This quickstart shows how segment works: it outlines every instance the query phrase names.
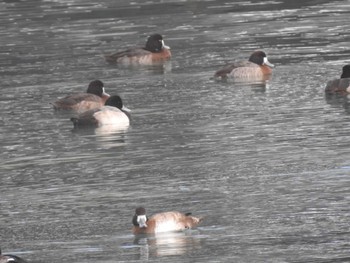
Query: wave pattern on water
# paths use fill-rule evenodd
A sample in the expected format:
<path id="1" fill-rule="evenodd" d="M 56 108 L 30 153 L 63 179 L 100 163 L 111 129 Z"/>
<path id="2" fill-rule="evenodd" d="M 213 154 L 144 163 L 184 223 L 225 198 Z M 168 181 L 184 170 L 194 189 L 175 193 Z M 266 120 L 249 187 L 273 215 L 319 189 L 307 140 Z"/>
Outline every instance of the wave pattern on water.
<path id="1" fill-rule="evenodd" d="M 349 180 L 349 98 L 325 99 L 324 88 L 327 81 L 339 77 L 342 65 L 348 63 L 350 34 L 349 21 L 350 1 L 249 1 L 229 2 L 224 0 L 202 1 L 116 1 L 50 0 L 10 1 L 0 2 L 0 72 L 2 77 L 0 130 L 1 136 L 0 233 L 3 251 L 13 251 L 28 259 L 46 262 L 103 262 L 153 260 L 167 262 L 202 261 L 239 262 L 348 262 Z M 91 79 L 102 79 L 109 94 L 120 94 L 128 107 L 132 109 L 131 128 L 122 131 L 98 129 L 75 132 L 70 121 L 71 113 L 55 113 L 49 103 L 72 92 L 84 92 Z M 144 205 L 151 214 L 166 210 L 178 210 L 204 216 L 204 222 L 198 229 L 163 237 L 134 238 L 131 233 L 131 220 L 135 207 Z M 166 42 L 172 49 L 173 59 L 163 67 L 132 68 L 109 65 L 103 60 L 103 54 L 145 44 L 148 35 L 155 32 L 163 34 Z M 211 79 L 215 71 L 235 59 L 247 59 L 254 49 L 264 49 L 276 67 L 270 80 L 262 82 L 219 82 Z"/>

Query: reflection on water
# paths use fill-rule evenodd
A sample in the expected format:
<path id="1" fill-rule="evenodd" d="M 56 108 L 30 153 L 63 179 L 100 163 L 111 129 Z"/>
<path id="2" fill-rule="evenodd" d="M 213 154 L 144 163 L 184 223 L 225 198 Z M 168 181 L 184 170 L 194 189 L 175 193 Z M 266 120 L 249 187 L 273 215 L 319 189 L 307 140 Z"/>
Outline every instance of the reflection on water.
<path id="1" fill-rule="evenodd" d="M 324 89 L 328 80 L 339 77 L 339 68 L 348 63 L 350 34 L 349 15 L 350 1 L 307 0 L 303 1 L 141 1 L 137 2 L 104 0 L 97 2 L 79 0 L 63 1 L 29 0 L 0 2 L 0 71 L 2 78 L 0 104 L 1 110 L 0 207 L 0 233 L 3 251 L 14 251 L 30 261 L 49 262 L 113 262 L 117 261 L 206 262 L 348 262 L 349 176 L 349 104 L 347 98 L 325 98 Z M 125 130 L 117 130 L 106 127 L 75 132 L 69 115 L 55 113 L 49 103 L 71 92 L 72 87 L 84 87 L 92 79 L 101 79 L 108 84 L 108 93 L 120 95 L 132 110 L 131 127 Z M 204 215 L 205 219 L 198 232 L 180 233 L 170 237 L 146 237 L 135 241 L 130 231 L 130 211 L 141 203 L 155 211 L 178 210 Z M 173 54 L 171 61 L 159 67 L 126 67 L 106 64 L 103 53 L 143 44 L 151 33 L 162 33 Z M 266 51 L 275 67 L 271 79 L 261 82 L 213 81 L 212 77 L 216 70 L 235 59 L 246 59 L 247 54 L 258 49 Z"/>
<path id="2" fill-rule="evenodd" d="M 148 260 L 160 257 L 164 257 L 190 254 L 197 249 L 201 249 L 200 239 L 194 235 L 190 233 L 180 232 L 175 232 L 153 236 L 137 236 L 134 241 L 134 245 L 138 245 L 139 249 L 140 256 L 139 260 Z"/>
<path id="3" fill-rule="evenodd" d="M 266 91 L 269 87 L 269 81 L 271 78 L 271 76 L 267 76 L 265 80 L 257 79 L 256 80 L 249 78 L 251 79 L 237 79 L 231 78 L 217 79 L 215 80 L 216 82 L 228 85 L 230 87 L 246 88 L 250 88 L 252 91 L 259 92 L 266 92 Z"/>
<path id="4" fill-rule="evenodd" d="M 338 108 L 342 108 L 344 109 L 346 113 L 350 113 L 350 100 L 349 102 L 350 96 L 335 94 L 325 94 L 325 99 L 327 103 L 333 107 Z"/>
<path id="5" fill-rule="evenodd" d="M 99 148 L 100 147 L 101 147 L 105 149 L 110 149 L 116 147 L 123 146 L 127 141 L 127 132 L 129 128 L 130 127 L 123 127 L 111 125 L 105 125 L 97 128 L 81 129 L 73 129 L 72 132 L 90 140 L 96 141 Z"/>

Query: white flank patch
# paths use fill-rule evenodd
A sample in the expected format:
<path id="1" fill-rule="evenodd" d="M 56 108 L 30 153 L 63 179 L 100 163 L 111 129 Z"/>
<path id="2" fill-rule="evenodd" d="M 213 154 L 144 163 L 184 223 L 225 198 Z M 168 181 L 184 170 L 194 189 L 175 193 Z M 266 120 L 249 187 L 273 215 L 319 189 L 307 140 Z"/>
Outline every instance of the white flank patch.
<path id="1" fill-rule="evenodd" d="M 167 222 L 157 223 L 155 230 L 155 233 L 162 233 L 166 232 L 179 231 L 183 229 L 180 225 L 173 221 L 165 221 Z"/>
<path id="2" fill-rule="evenodd" d="M 349 94 L 350 92 L 350 86 L 348 86 L 346 90 Z"/>

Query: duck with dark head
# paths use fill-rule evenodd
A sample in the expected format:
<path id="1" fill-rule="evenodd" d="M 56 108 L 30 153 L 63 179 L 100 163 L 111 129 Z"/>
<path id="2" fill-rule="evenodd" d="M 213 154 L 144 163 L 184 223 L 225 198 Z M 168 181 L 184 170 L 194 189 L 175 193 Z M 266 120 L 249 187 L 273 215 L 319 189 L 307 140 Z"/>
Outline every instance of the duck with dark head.
<path id="1" fill-rule="evenodd" d="M 182 231 L 186 229 L 190 229 L 196 227 L 202 220 L 202 218 L 191 216 L 191 213 L 184 214 L 176 211 L 164 212 L 155 214 L 149 218 L 147 217 L 145 208 L 141 207 L 137 207 L 135 211 L 132 221 L 133 225 L 133 230 L 132 230 L 135 235 L 142 234 L 154 234 L 167 232 Z"/>
<path id="2" fill-rule="evenodd" d="M 113 95 L 107 99 L 105 105 L 99 108 L 86 111 L 71 119 L 75 128 L 99 127 L 109 125 L 116 127 L 125 128 L 129 126 L 130 122 L 130 118 L 129 109 L 123 105 L 122 99 L 117 95 Z"/>
<path id="3" fill-rule="evenodd" d="M 110 63 L 117 63 L 127 65 L 152 65 L 160 63 L 169 60 L 171 57 L 170 47 L 166 46 L 164 43 L 163 37 L 159 34 L 152 34 L 147 40 L 145 47 L 141 48 L 130 48 L 126 50 L 117 52 L 109 55 L 105 55 L 105 60 Z"/>
<path id="4" fill-rule="evenodd" d="M 106 101 L 110 96 L 105 91 L 103 82 L 99 80 L 94 80 L 89 83 L 86 93 L 75 93 L 64 97 L 52 103 L 55 110 L 69 110 L 73 111 L 80 112 L 93 109 L 98 108 L 104 105 Z"/>
<path id="5" fill-rule="evenodd" d="M 327 84 L 325 90 L 326 95 L 338 94 L 339 95 L 346 95 L 350 94 L 350 64 L 346 64 L 348 65 L 343 66 L 342 71 L 340 78 L 331 80 L 327 82 Z"/>
<path id="6" fill-rule="evenodd" d="M 261 51 L 256 51 L 251 54 L 248 60 L 234 62 L 218 70 L 214 75 L 215 78 L 220 78 L 224 79 L 228 78 L 252 80 L 263 79 L 267 79 L 272 73 L 272 69 L 274 65 L 270 63 L 265 52 Z"/>

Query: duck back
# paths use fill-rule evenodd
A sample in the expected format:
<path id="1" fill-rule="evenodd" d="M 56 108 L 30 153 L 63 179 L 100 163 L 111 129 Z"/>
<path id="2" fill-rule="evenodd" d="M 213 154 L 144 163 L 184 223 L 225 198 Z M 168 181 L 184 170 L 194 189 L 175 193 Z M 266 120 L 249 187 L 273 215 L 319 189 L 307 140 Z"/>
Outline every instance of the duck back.
<path id="1" fill-rule="evenodd" d="M 104 101 L 98 96 L 93 94 L 85 93 L 76 93 L 78 94 L 73 94 L 60 99 L 53 103 L 53 106 L 55 110 L 70 110 L 79 111 L 79 112 L 96 108 L 98 108 L 104 105 Z"/>

